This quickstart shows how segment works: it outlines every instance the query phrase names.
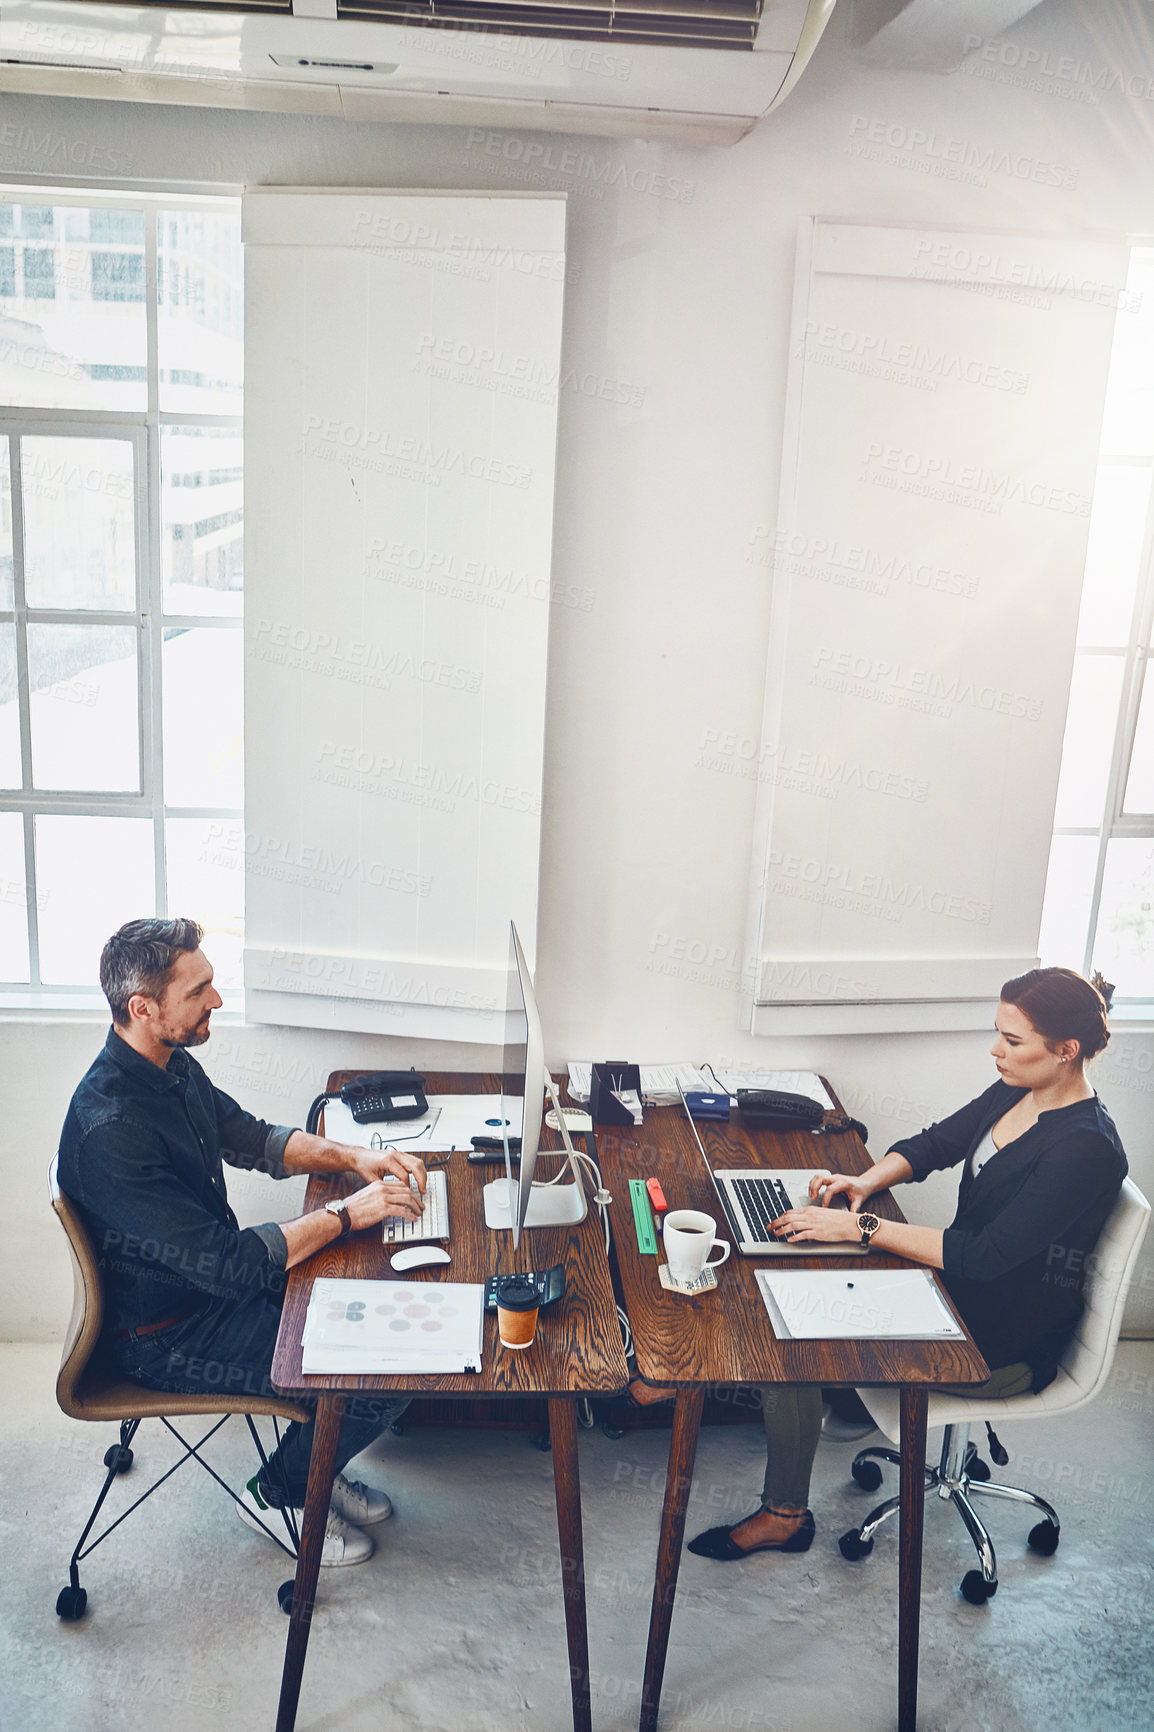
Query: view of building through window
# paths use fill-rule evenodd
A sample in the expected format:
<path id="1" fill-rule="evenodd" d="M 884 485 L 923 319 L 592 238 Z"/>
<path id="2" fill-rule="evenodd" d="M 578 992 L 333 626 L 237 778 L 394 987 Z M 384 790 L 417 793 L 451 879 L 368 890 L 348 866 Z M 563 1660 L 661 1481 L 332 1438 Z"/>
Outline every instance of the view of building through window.
<path id="1" fill-rule="evenodd" d="M 1132 254 L 1127 293 L 1117 315 L 1062 764 L 1040 944 L 1042 962 L 1098 970 L 1117 987 L 1115 1003 L 1154 999 L 1154 683 L 1145 680 L 1154 626 L 1154 543 L 1154 248 L 1136 248 Z"/>
<path id="2" fill-rule="evenodd" d="M 102 939 L 123 919 L 148 910 L 192 913 L 207 924 L 221 983 L 238 986 L 243 933 L 242 645 L 242 495 L 243 285 L 238 202 L 40 193 L 0 198 L 0 983 L 69 988 L 91 984 Z M 1117 321 L 1040 944 L 1042 960 L 1100 969 L 1117 987 L 1117 1001 L 1154 999 L 1154 688 L 1143 681 L 1154 631 L 1154 248 L 1137 248 Z M 83 895 L 77 891 L 76 860 L 84 859 Z"/>
<path id="3" fill-rule="evenodd" d="M 38 193 L 0 198 L 0 982 L 57 988 L 91 986 L 101 945 L 114 926 L 136 914 L 166 911 L 195 914 L 212 932 L 212 955 L 224 984 L 239 984 L 243 936 L 242 715 L 242 270 L 238 202 Z"/>

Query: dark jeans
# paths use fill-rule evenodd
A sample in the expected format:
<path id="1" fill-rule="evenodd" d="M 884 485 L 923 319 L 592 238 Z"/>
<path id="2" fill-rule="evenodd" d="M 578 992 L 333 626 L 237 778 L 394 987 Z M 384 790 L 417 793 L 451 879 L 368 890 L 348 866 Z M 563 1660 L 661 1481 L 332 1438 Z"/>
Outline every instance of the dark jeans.
<path id="1" fill-rule="evenodd" d="M 280 1303 L 263 1291 L 243 1301 L 213 1302 L 194 1317 L 154 1334 L 112 1344 L 119 1364 L 127 1375 L 155 1389 L 202 1394 L 272 1396 L 276 1393 L 269 1376 L 280 1318 Z M 280 1445 L 260 1474 L 260 1489 L 267 1503 L 300 1507 L 304 1502 L 316 1418 L 305 1424 L 290 1421 Z M 409 1399 L 347 1395 L 335 1459 L 336 1473 L 370 1444 L 409 1406 Z M 315 1398 L 294 1395 L 292 1400 L 315 1410 Z"/>
<path id="2" fill-rule="evenodd" d="M 819 1385 L 767 1385 L 760 1390 L 767 1445 L 767 1462 L 762 1499 L 763 1507 L 783 1512 L 800 1512 L 808 1505 L 811 1470 L 822 1429 L 822 1393 Z M 1020 1362 L 995 1369 L 983 1385 L 933 1386 L 930 1393 L 947 1393 L 977 1400 L 1005 1398 L 1029 1392 L 1032 1387 L 1032 1371 L 1026 1363 Z"/>

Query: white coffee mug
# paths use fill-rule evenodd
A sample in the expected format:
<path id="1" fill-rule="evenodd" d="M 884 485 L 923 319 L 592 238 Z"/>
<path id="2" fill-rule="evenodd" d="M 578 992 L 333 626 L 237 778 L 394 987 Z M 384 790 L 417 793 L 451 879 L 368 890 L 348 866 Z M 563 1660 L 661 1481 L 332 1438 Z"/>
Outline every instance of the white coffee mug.
<path id="1" fill-rule="evenodd" d="M 718 1267 L 727 1259 L 731 1248 L 730 1243 L 716 1239 L 716 1224 L 713 1218 L 702 1212 L 691 1210 L 678 1210 L 666 1214 L 663 1231 L 667 1262 L 672 1279 L 680 1286 L 692 1286 L 700 1277 L 705 1267 Z M 709 1257 L 715 1246 L 722 1253 L 715 1261 Z"/>

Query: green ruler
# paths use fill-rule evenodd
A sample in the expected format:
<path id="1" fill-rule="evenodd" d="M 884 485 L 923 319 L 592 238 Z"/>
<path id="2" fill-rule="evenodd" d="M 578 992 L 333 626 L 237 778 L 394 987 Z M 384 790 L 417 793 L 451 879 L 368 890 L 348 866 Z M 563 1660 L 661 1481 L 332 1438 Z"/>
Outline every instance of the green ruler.
<path id="1" fill-rule="evenodd" d="M 644 1182 L 638 1179 L 628 1180 L 639 1249 L 644 1254 L 657 1254 L 657 1245 L 649 1196 Z"/>

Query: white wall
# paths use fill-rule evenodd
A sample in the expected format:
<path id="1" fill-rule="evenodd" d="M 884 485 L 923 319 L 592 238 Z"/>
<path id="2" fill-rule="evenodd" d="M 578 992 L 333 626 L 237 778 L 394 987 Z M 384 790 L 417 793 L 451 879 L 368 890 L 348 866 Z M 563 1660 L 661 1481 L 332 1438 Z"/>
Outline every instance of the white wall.
<path id="1" fill-rule="evenodd" d="M 981 1034 L 753 1040 L 737 1024 L 755 793 L 739 744 L 760 737 L 770 573 L 748 557 L 756 525 L 774 521 L 795 239 L 802 217 L 1120 238 L 1150 229 L 1154 106 L 1144 97 L 1076 81 L 1115 68 L 1154 91 L 1154 66 L 1133 63 L 1144 10 L 1133 0 L 1086 28 L 1096 9 L 1055 0 L 1014 32 L 1013 43 L 1048 49 L 1052 69 L 1028 85 L 995 57 L 946 76 L 870 71 L 852 58 L 836 21 L 795 95 L 753 135 L 730 152 L 417 128 L 351 127 L 337 122 L 7 97 L 0 121 L 0 173 L 11 179 L 109 163 L 142 178 L 240 183 L 498 188 L 545 184 L 569 191 L 569 277 L 559 439 L 554 579 L 565 602 L 552 609 L 537 983 L 551 1056 L 724 1059 L 820 1068 L 870 1129 L 874 1153 L 975 1093 L 991 1079 Z M 103 1036 L 97 1026 L 8 1024 L 2 1030 L 10 1109 L 0 1333 L 51 1338 L 67 1308 L 67 1276 L 41 1184 L 71 1087 Z M 299 1121 L 330 1067 L 358 1061 L 469 1063 L 470 1054 L 403 1042 L 222 1025 L 203 1056 L 221 1083 L 267 1117 Z M 1154 1087 L 1154 1033 L 1119 1034 L 1099 1069 L 1099 1088 L 1118 1121 L 1139 1184 L 1154 1193 L 1154 1145 L 1146 1099 Z M 1154 1248 L 1129 1308 L 1134 1330 L 1154 1330 Z M 245 1220 L 267 1217 L 271 1184 L 247 1180 L 235 1188 Z M 914 1217 L 943 1219 L 951 1185 L 902 1197 Z M 963 162 L 992 148 L 1008 153 L 1006 167 L 984 172 Z M 530 138 L 552 147 L 528 172 L 519 157 Z M 53 1079 L 32 1097 L 27 1078 Z"/>

